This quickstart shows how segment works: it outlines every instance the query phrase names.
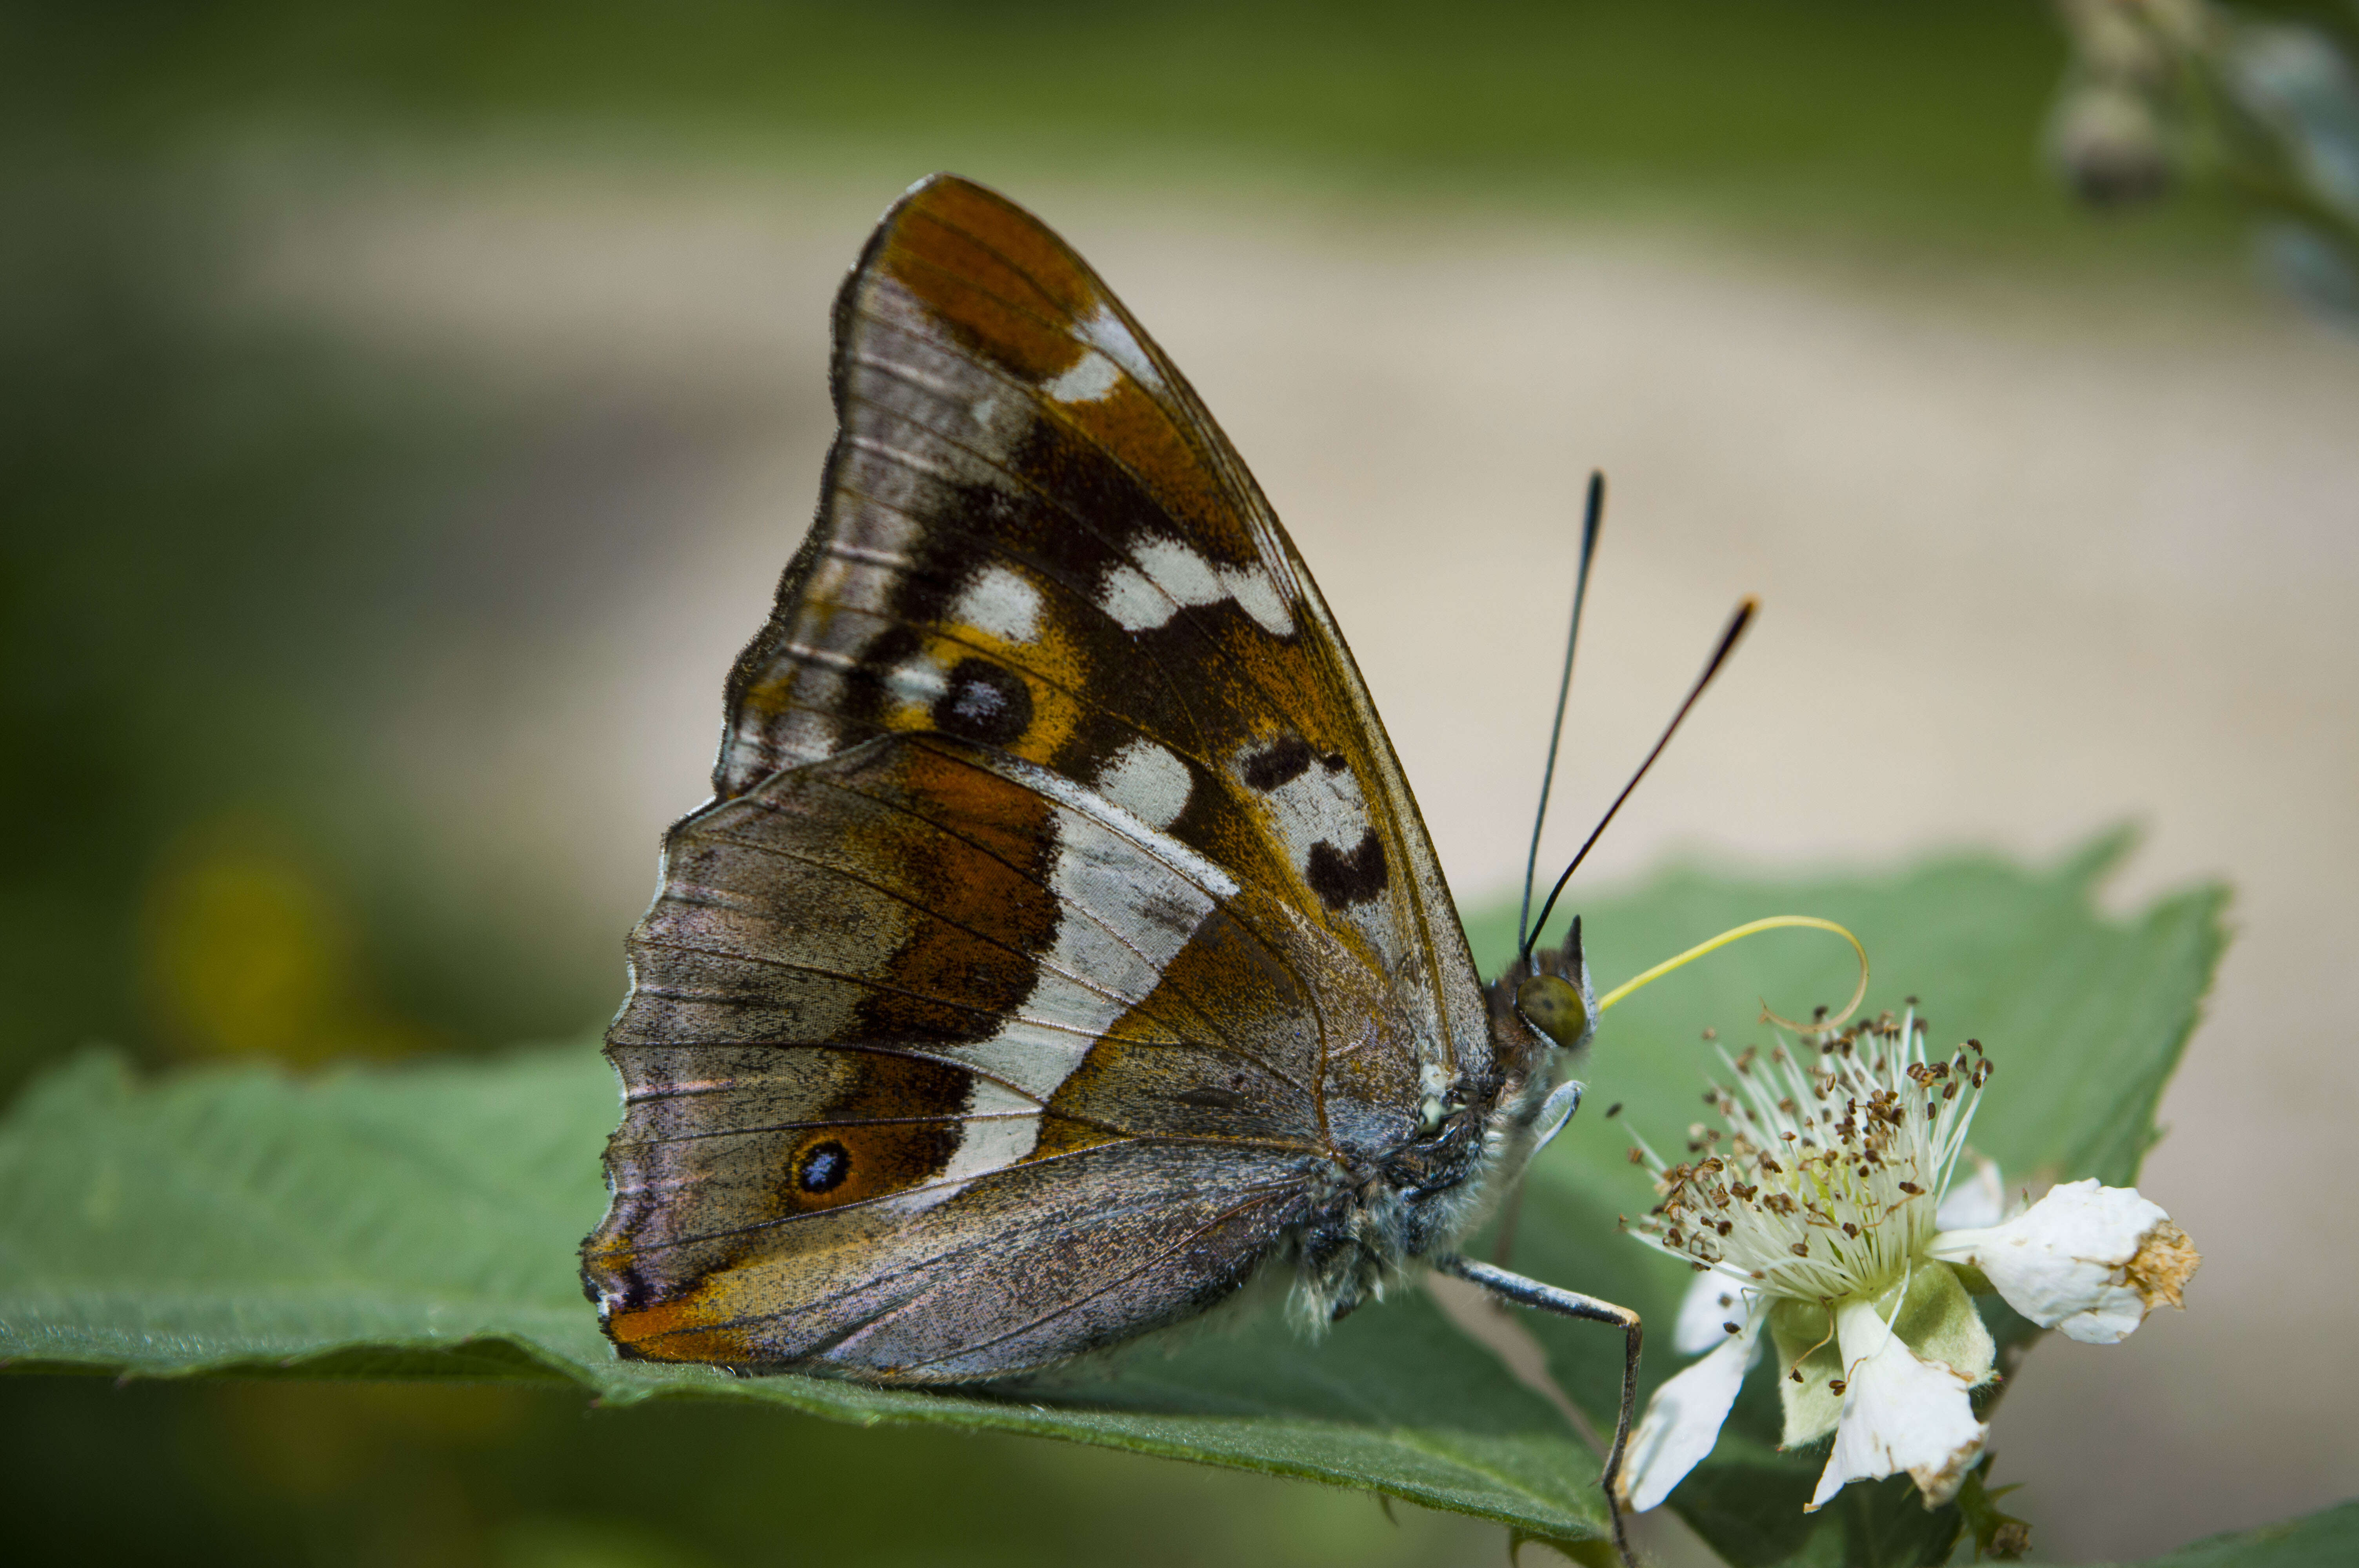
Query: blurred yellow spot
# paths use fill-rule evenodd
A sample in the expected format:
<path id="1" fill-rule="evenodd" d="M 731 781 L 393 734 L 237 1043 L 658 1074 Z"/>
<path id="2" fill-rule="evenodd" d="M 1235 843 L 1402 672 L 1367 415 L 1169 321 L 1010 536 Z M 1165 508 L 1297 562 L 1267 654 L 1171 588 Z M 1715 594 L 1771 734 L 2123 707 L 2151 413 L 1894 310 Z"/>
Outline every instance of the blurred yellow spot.
<path id="1" fill-rule="evenodd" d="M 266 1056 L 296 1065 L 314 1065 L 338 1055 L 403 1055 L 430 1044 L 424 1031 L 387 1012 L 364 983 L 351 921 L 307 860 L 265 823 L 229 817 L 201 827 L 166 856 L 149 887 L 142 944 L 147 993 L 162 1036 L 185 1055 Z"/>

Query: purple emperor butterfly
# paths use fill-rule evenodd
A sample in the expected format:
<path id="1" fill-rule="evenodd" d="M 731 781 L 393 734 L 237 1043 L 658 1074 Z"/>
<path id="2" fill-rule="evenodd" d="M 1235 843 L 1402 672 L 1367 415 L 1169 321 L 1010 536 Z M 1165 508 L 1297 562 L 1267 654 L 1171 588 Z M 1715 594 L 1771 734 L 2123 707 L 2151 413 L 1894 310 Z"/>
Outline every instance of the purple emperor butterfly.
<path id="1" fill-rule="evenodd" d="M 606 1330 L 625 1356 L 922 1385 L 987 1379 L 1044 1368 L 1200 1313 L 1278 1259 L 1312 1320 L 1339 1318 L 1419 1265 L 1460 1275 L 1520 1304 L 1621 1326 L 1634 1373 L 1641 1330 L 1629 1311 L 1461 1257 L 1460 1239 L 1579 1103 L 1567 1062 L 1592 1036 L 1596 1000 L 1578 946 L 1528 954 L 1485 989 L 1402 771 L 1329 609 L 1250 474 L 1178 371 L 1084 262 L 1030 214 L 967 180 L 939 176 L 918 186 L 882 220 L 835 305 L 832 387 L 840 421 L 813 528 L 784 574 L 773 615 L 732 669 L 712 801 L 669 830 L 659 895 L 629 940 L 633 990 L 607 1038 L 626 1108 L 605 1157 L 612 1206 L 582 1255 Z M 1610 1498 L 1630 1419 L 1627 1381 L 1604 1480 Z"/>

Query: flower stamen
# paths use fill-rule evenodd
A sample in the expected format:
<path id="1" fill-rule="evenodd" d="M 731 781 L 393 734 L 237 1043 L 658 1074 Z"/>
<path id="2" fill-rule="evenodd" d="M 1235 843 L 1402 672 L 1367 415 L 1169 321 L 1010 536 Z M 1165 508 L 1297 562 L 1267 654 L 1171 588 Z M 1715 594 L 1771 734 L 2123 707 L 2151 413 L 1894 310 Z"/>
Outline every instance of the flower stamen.
<path id="1" fill-rule="evenodd" d="M 1955 1163 L 1989 1066 L 1976 1043 L 1933 1060 L 1913 1011 L 1896 1020 L 1889 1012 L 1807 1042 L 1816 1049 L 1799 1054 L 1781 1040 L 1767 1052 L 1750 1045 L 1740 1057 L 1716 1048 L 1730 1081 L 1711 1086 L 1703 1097 L 1729 1126 L 1727 1131 L 1698 1123 L 1688 1128 L 1689 1163 L 1665 1164 L 1641 1143 L 1637 1158 L 1654 1173 L 1661 1204 L 1632 1227 L 1649 1246 L 1766 1288 L 1770 1296 L 1831 1301 L 1883 1288 L 1933 1234 L 1934 1200 Z M 1781 1144 L 1797 1157 L 1784 1160 L 1768 1152 Z"/>

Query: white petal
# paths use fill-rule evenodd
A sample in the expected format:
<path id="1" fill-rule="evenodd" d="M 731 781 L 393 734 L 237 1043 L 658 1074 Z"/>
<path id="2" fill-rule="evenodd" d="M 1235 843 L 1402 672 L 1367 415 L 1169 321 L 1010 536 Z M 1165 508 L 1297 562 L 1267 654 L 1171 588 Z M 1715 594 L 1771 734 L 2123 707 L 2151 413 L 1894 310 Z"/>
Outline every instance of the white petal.
<path id="1" fill-rule="evenodd" d="M 1963 1182 L 1955 1183 L 1940 1201 L 1935 1215 L 1936 1230 L 1954 1230 L 1998 1226 L 2006 1217 L 2006 1195 L 1997 1162 L 1977 1155 L 1973 1174 Z"/>
<path id="2" fill-rule="evenodd" d="M 1734 1323 L 1742 1327 L 1750 1309 L 1747 1298 L 1751 1293 L 1734 1281 L 1714 1271 L 1696 1274 L 1684 1299 L 1672 1333 L 1673 1347 L 1682 1355 L 1697 1356 L 1716 1348 L 1730 1336 L 1724 1325 Z"/>
<path id="3" fill-rule="evenodd" d="M 1706 1356 L 1658 1388 L 1630 1441 L 1618 1487 L 1625 1507 L 1639 1513 L 1658 1507 L 1682 1478 L 1712 1450 L 1749 1368 L 1758 1355 L 1760 1330 L 1767 1313 L 1756 1310 L 1743 1321 L 1735 1336 L 1716 1329 L 1722 1343 Z"/>
<path id="4" fill-rule="evenodd" d="M 1939 1233 L 1927 1249 L 1930 1256 L 1977 1268 L 2012 1307 L 2036 1323 L 2088 1344 L 2114 1344 L 2139 1325 L 2153 1300 L 2172 1299 L 2198 1260 L 2190 1247 L 2158 1271 L 2141 1256 L 2149 1242 L 2185 1244 L 2163 1210 L 2131 1189 L 2106 1187 L 2093 1179 L 2058 1185 L 2025 1213 L 1998 1226 Z"/>
<path id="5" fill-rule="evenodd" d="M 1854 1302 L 1837 1310 L 1838 1340 L 1846 1369 L 1843 1408 L 1831 1457 L 1806 1512 L 1823 1507 L 1848 1481 L 1880 1477 L 1905 1470 L 1914 1477 L 1930 1507 L 1950 1501 L 1982 1448 L 1989 1429 L 1973 1417 L 1967 1379 L 1940 1362 L 1920 1360 L 1866 1303 Z"/>

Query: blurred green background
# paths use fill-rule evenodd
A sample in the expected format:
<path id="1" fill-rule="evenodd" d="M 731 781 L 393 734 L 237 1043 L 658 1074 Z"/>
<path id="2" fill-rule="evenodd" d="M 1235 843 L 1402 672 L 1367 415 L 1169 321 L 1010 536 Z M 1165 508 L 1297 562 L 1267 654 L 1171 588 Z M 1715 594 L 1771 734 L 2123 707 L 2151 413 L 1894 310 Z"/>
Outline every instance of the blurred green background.
<path id="1" fill-rule="evenodd" d="M 612 611 L 650 555 L 704 548 L 671 519 L 777 432 L 756 386 L 723 395 L 639 373 L 629 355 L 490 371 L 383 319 L 307 308 L 348 263 L 404 281 L 403 212 L 567 202 L 660 226 L 694 190 L 694 221 L 791 224 L 802 202 L 836 267 L 894 190 L 937 167 L 1122 213 L 1190 211 L 1445 254 L 1460 228 L 1527 235 L 1571 219 L 1875 291 L 1950 286 L 2158 301 L 2234 321 L 2253 311 L 2241 215 L 2200 192 L 2127 218 L 2076 211 L 2037 154 L 2067 45 L 2044 7 L 1994 0 L 1390 4 L 590 4 L 12 5 L 0 18 L 0 807 L 15 826 L 0 882 L 0 1093 L 83 1041 L 116 1041 L 153 1066 L 258 1054 L 300 1065 L 592 1034 L 620 995 L 620 936 L 650 881 L 662 822 L 694 804 L 699 758 L 669 769 L 631 814 L 580 807 L 638 884 L 590 883 L 515 823 L 554 813 L 650 744 L 623 723 L 555 721 L 611 702 L 648 629 Z M 459 1563 L 1492 1561 L 1497 1532 L 1336 1494 L 1002 1440 L 858 1432 L 725 1409 L 597 1413 L 533 1392 L 266 1386 L 182 1388 L 0 1382 L 12 1533 L 47 1558 Z M 783 562 L 810 501 L 800 477 L 747 558 Z M 708 632 L 719 657 L 754 625 L 767 582 L 754 579 Z M 446 767 L 444 752 L 487 734 L 514 749 L 498 777 Z M 595 644 L 605 687 L 524 676 Z M 824 395 L 816 346 L 792 376 L 800 429 Z M 710 665 L 683 732 L 711 734 L 722 664 Z M 2348 29 L 2347 8 L 2278 7 Z M 817 295 L 792 331 L 823 331 Z"/>

